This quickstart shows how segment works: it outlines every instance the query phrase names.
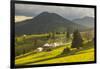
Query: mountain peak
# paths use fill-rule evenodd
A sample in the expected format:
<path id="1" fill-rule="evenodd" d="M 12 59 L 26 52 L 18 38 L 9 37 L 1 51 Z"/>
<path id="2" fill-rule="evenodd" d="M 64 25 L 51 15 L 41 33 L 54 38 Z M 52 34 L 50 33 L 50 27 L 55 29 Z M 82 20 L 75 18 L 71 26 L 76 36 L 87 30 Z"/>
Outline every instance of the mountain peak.
<path id="1" fill-rule="evenodd" d="M 39 15 L 50 15 L 57 16 L 61 16 L 56 13 L 53 13 L 45 11 L 45 12 L 40 13 Z"/>
<path id="2" fill-rule="evenodd" d="M 28 20 L 18 24 L 16 24 L 16 28 L 15 31 L 17 35 L 28 34 L 30 34 L 37 33 L 35 34 L 40 33 L 45 33 L 54 31 L 59 32 L 67 31 L 65 30 L 68 28 L 69 28 L 71 33 L 76 29 L 77 29 L 77 28 L 81 30 L 85 28 L 86 27 L 80 26 L 80 25 L 73 22 L 69 20 L 64 18 L 65 17 L 58 15 L 60 14 L 55 13 L 43 12 L 37 15 L 37 16 L 30 20 Z"/>
<path id="3" fill-rule="evenodd" d="M 43 12 L 39 14 L 32 20 L 36 20 L 37 23 L 39 23 L 37 21 L 48 21 L 46 22 L 51 21 L 63 20 L 61 21 L 65 20 L 63 21 L 67 20 L 61 16 L 60 15 L 56 13 L 47 12 Z"/>
<path id="4" fill-rule="evenodd" d="M 47 12 L 49 11 L 45 11 L 40 13 L 41 14 L 55 14 L 57 13 Z"/>

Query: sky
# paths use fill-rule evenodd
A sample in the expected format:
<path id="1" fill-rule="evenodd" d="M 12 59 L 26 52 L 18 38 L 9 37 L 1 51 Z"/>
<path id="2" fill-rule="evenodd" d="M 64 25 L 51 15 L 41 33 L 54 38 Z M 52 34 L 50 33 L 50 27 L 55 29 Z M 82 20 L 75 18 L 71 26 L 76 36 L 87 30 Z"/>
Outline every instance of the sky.
<path id="1" fill-rule="evenodd" d="M 33 18 L 39 14 L 43 12 L 57 13 L 58 14 L 64 17 L 65 18 L 72 20 L 74 19 L 81 18 L 86 17 L 84 16 L 94 17 L 94 8 L 88 8 L 78 7 L 74 7 L 60 6 L 53 6 L 45 5 L 47 6 L 43 5 L 39 5 L 27 4 L 15 4 L 15 16 L 23 16 L 26 20 L 28 16 L 29 19 L 29 17 L 33 17 Z"/>

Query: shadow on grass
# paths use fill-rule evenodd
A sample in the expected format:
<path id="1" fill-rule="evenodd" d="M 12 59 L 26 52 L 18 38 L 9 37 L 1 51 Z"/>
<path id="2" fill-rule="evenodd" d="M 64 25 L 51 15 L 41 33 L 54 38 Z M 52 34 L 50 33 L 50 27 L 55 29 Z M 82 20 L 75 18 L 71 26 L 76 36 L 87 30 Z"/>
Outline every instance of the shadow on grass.
<path id="1" fill-rule="evenodd" d="M 65 56 L 71 56 L 71 55 L 81 54 L 81 53 L 86 53 L 86 52 L 80 52 L 80 51 L 88 50 L 88 49 L 94 48 L 94 43 L 91 41 L 86 43 L 86 44 L 84 44 L 82 49 L 77 49 L 77 50 L 74 50 L 66 53 L 66 52 L 64 52 L 63 51 L 61 52 L 62 53 L 54 57 L 46 58 L 47 59 L 37 60 L 38 61 L 28 62 L 21 65 L 33 64 L 34 65 L 34 63 L 36 63 L 36 62 L 42 62 L 43 61 L 51 60 L 57 58 L 65 57 Z M 48 55 L 42 55 L 42 56 L 39 56 L 40 58 Z M 77 52 L 80 52 L 80 53 L 77 53 Z"/>
<path id="2" fill-rule="evenodd" d="M 38 53 L 33 51 L 32 52 L 21 55 L 17 57 L 15 57 L 15 59 L 19 59 L 25 57 L 29 56 L 27 55 L 32 55 Z"/>

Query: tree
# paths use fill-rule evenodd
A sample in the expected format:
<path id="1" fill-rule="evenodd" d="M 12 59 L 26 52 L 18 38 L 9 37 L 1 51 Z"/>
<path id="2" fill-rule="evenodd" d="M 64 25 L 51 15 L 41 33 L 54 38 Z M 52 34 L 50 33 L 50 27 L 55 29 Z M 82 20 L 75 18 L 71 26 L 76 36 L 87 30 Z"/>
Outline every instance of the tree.
<path id="1" fill-rule="evenodd" d="M 47 37 L 48 39 L 51 38 L 52 34 L 50 33 L 49 32 Z"/>
<path id="2" fill-rule="evenodd" d="M 52 34 L 53 43 L 54 43 L 56 38 L 55 35 L 56 35 L 54 31 Z"/>
<path id="3" fill-rule="evenodd" d="M 87 41 L 88 39 L 88 43 L 91 39 L 92 41 L 93 35 L 91 31 L 86 31 L 88 32 L 85 32 L 84 36 Z"/>
<path id="4" fill-rule="evenodd" d="M 70 48 L 65 48 L 63 51 L 63 53 L 69 53 L 71 51 Z"/>
<path id="5" fill-rule="evenodd" d="M 73 34 L 73 37 L 72 44 L 71 48 L 75 48 L 79 49 L 81 46 L 82 48 L 83 42 L 81 35 L 78 30 L 75 30 Z"/>
<path id="6" fill-rule="evenodd" d="M 67 42 L 69 40 L 70 36 L 69 30 L 68 32 L 67 30 L 66 36 Z"/>
<path id="7" fill-rule="evenodd" d="M 66 32 L 66 36 L 67 42 L 69 40 L 70 36 L 70 29 L 68 27 L 66 31 L 68 32 Z"/>
<path id="8" fill-rule="evenodd" d="M 69 40 L 70 37 L 70 35 L 69 31 L 67 31 L 66 36 Z"/>

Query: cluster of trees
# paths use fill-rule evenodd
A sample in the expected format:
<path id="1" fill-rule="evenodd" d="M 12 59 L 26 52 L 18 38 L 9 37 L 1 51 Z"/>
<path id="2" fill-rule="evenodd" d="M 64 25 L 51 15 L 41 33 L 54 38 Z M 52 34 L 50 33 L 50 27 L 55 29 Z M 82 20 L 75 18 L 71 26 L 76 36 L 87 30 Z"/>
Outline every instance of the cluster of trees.
<path id="1" fill-rule="evenodd" d="M 69 40 L 71 36 L 70 37 L 70 32 L 68 30 L 65 32 L 52 32 L 48 33 L 47 39 L 52 39 L 55 43 L 56 38 L 60 38 L 58 37 L 60 36 L 56 37 L 56 35 L 63 35 L 65 35 L 63 36 L 67 38 L 64 40 L 68 41 Z M 59 37 L 63 38 L 61 36 Z"/>
<path id="2" fill-rule="evenodd" d="M 46 43 L 47 40 L 51 39 L 52 40 L 52 42 L 55 42 L 56 41 L 56 39 L 57 38 L 56 35 L 59 35 L 59 34 L 64 34 L 66 38 L 66 41 L 70 40 L 71 38 L 74 38 L 72 40 L 71 48 L 77 48 L 77 49 L 80 49 L 83 46 L 83 39 L 80 33 L 78 30 L 76 30 L 73 32 L 73 36 L 71 36 L 70 31 L 68 30 L 66 32 L 63 32 L 61 33 L 61 32 L 51 32 L 51 33 L 48 33 L 48 35 L 42 38 L 42 37 L 36 38 L 34 39 L 32 38 L 32 40 L 30 39 L 29 40 L 26 40 L 26 36 L 23 37 L 23 43 L 18 43 L 18 40 L 16 39 L 16 41 L 17 43 L 15 43 L 16 45 L 21 45 L 24 44 L 23 47 L 20 47 L 19 51 L 16 49 L 16 51 L 17 53 L 16 53 L 16 57 L 17 55 L 24 54 L 28 52 L 32 49 L 32 50 L 35 49 L 40 46 L 41 47 L 43 44 Z M 86 37 L 87 40 L 90 40 L 91 37 L 91 34 L 87 33 L 83 36 Z M 66 48 L 63 51 L 65 52 L 70 52 L 70 49 Z M 26 45 L 26 44 L 30 44 L 30 46 L 24 46 L 24 45 Z M 28 50 L 28 48 L 30 49 Z M 45 39 L 47 39 L 45 40 Z M 25 47 L 25 49 L 24 48 Z M 62 38 L 62 37 L 61 37 Z M 18 43 L 18 44 L 17 44 Z M 22 51 L 22 52 L 21 52 Z"/>
<path id="3" fill-rule="evenodd" d="M 84 37 L 87 42 L 88 42 L 92 40 L 94 42 L 93 32 L 89 31 L 83 32 L 82 34 L 77 30 L 76 29 L 73 33 L 73 37 L 72 41 L 71 48 L 74 48 L 79 49 L 83 47 L 83 43 L 84 39 L 83 39 Z M 65 48 L 63 51 L 63 53 L 67 52 L 66 53 L 70 52 L 70 48 Z M 68 37 L 66 38 L 69 38 L 70 34 L 68 32 L 66 36 Z"/>
<path id="4" fill-rule="evenodd" d="M 71 46 L 71 48 L 75 48 L 80 49 L 83 45 L 83 40 L 79 31 L 77 30 L 76 29 L 73 33 L 73 38 Z M 67 53 L 71 52 L 70 51 L 70 48 L 65 48 L 62 53 L 62 54 Z M 68 33 L 66 35 L 68 40 L 69 37 L 70 39 L 70 34 Z"/>
<path id="5" fill-rule="evenodd" d="M 44 44 L 47 40 L 45 39 L 47 39 L 46 35 L 43 39 L 43 37 L 34 37 L 27 39 L 26 40 L 27 35 L 26 37 L 22 38 L 23 39 L 19 41 L 16 37 L 15 46 L 15 56 L 24 55 L 24 54 L 34 50 L 37 49 L 37 48 L 43 46 L 41 45 L 45 45 Z"/>

